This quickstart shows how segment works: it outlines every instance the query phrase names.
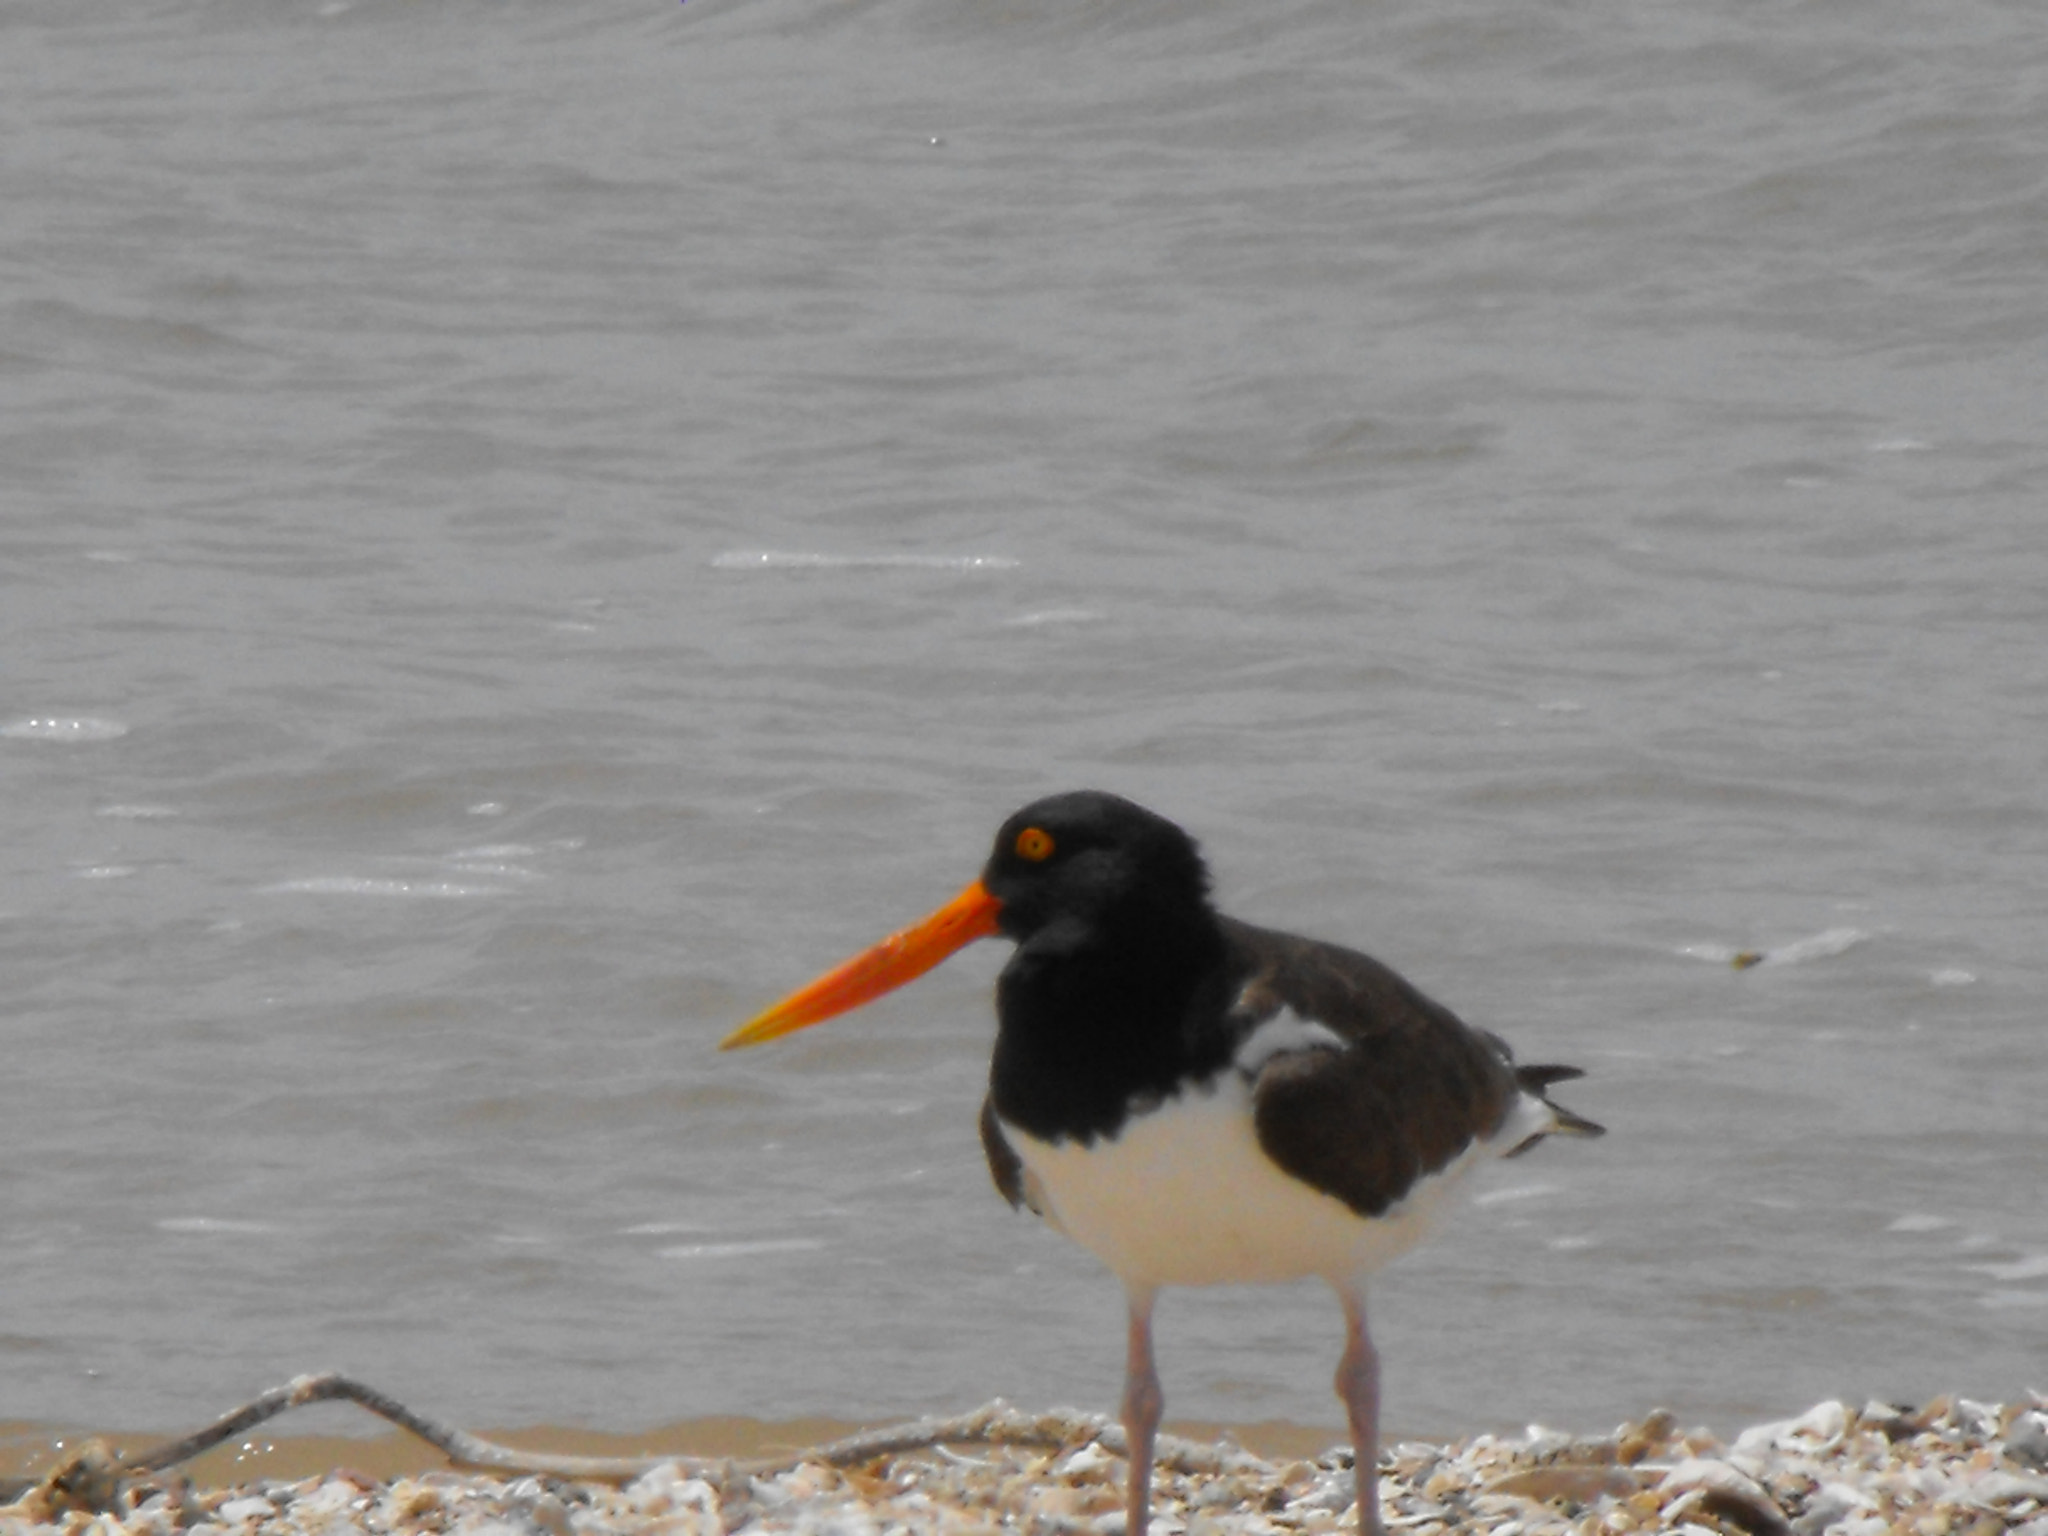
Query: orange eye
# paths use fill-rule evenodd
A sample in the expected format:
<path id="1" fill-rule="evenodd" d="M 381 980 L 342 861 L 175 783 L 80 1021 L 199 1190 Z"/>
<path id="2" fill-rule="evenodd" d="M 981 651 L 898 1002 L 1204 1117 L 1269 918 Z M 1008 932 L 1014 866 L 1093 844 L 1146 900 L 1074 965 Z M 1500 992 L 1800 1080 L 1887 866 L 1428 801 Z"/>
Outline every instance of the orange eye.
<path id="1" fill-rule="evenodd" d="M 1055 849 L 1054 839 L 1049 833 L 1038 827 L 1028 827 L 1018 834 L 1014 844 L 1014 851 L 1020 858 L 1032 862 L 1042 862 L 1051 857 Z"/>

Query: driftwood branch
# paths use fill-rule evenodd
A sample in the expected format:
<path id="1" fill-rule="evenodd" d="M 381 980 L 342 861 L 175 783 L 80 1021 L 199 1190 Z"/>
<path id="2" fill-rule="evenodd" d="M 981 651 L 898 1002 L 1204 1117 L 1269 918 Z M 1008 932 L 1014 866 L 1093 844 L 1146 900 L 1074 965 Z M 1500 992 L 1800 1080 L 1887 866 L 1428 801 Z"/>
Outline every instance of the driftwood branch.
<path id="1" fill-rule="evenodd" d="M 1067 1412 L 1028 1416 L 996 1402 L 959 1417 L 926 1419 L 857 1435 L 782 1456 L 749 1460 L 692 1458 L 687 1456 L 607 1457 L 551 1454 L 510 1448 L 428 1419 L 372 1387 L 335 1373 L 302 1376 L 264 1393 L 191 1435 L 121 1456 L 92 1441 L 39 1481 L 0 1480 L 0 1499 L 39 1500 L 48 1511 L 111 1509 L 123 1480 L 144 1477 L 176 1467 L 293 1408 L 324 1401 L 352 1401 L 436 1448 L 456 1467 L 506 1475 L 625 1482 L 670 1463 L 725 1488 L 735 1479 L 774 1475 L 808 1462 L 844 1467 L 950 1444 L 1003 1444 L 1055 1451 L 1095 1441 L 1115 1455 L 1126 1454 L 1122 1430 L 1099 1418 Z M 1162 1437 L 1157 1449 L 1157 1464 L 1182 1472 L 1215 1472 L 1224 1466 L 1227 1452 L 1174 1437 Z"/>
<path id="2" fill-rule="evenodd" d="M 335 1373 L 302 1376 L 269 1391 L 191 1435 L 121 1458 L 121 1470 L 130 1475 L 144 1475 L 177 1466 L 288 1410 L 322 1401 L 352 1401 L 441 1451 L 456 1466 L 509 1472 L 515 1475 L 543 1475 L 604 1480 L 637 1477 L 659 1462 L 654 1460 L 551 1455 L 518 1451 L 440 1424 L 413 1411 L 377 1389 Z"/>

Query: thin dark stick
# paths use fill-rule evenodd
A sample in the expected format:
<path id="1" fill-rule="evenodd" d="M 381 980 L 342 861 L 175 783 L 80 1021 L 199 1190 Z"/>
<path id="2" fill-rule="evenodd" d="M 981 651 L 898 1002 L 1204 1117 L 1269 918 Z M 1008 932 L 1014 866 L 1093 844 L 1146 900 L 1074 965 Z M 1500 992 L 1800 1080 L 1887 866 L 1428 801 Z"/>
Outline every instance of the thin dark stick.
<path id="1" fill-rule="evenodd" d="M 1101 1419 L 1068 1413 L 1025 1415 L 997 1402 L 955 1418 L 928 1418 L 881 1430 L 863 1432 L 820 1446 L 775 1457 L 742 1461 L 681 1456 L 609 1457 L 550 1454 L 506 1447 L 424 1417 L 380 1391 L 336 1372 L 302 1376 L 268 1391 L 193 1434 L 128 1455 L 112 1457 L 90 1444 L 57 1468 L 39 1485 L 60 1501 L 83 1507 L 99 1502 L 123 1478 L 143 1477 L 182 1464 L 293 1408 L 324 1401 L 352 1401 L 441 1451 L 454 1466 L 515 1476 L 543 1476 L 596 1481 L 627 1481 L 670 1463 L 726 1488 L 734 1479 L 774 1475 L 808 1462 L 842 1467 L 947 1444 L 999 1444 L 1058 1450 L 1095 1441 L 1114 1454 L 1124 1454 L 1122 1433 Z M 1225 1464 L 1224 1452 L 1168 1436 L 1159 1446 L 1158 1462 L 1184 1472 L 1214 1472 Z M 0 1482 L 0 1497 L 19 1497 L 36 1484 Z"/>

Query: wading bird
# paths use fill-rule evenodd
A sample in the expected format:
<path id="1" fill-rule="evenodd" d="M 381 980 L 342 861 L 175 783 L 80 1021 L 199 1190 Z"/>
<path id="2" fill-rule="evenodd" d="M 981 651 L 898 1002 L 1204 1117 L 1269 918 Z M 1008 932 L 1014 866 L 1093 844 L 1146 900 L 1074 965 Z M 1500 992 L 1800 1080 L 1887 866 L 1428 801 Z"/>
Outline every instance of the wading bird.
<path id="1" fill-rule="evenodd" d="M 1079 791 L 1035 801 L 1005 822 L 981 876 L 946 906 L 779 1002 L 726 1038 L 725 1049 L 756 1044 L 829 1019 L 910 981 L 973 940 L 1000 934 L 1017 944 L 996 985 L 998 1027 L 980 1134 L 997 1189 L 1094 1253 L 1122 1280 L 1128 1303 L 1127 1372 L 1121 1411 L 1130 1453 L 1126 1536 L 1145 1536 L 1155 1438 L 1164 1405 L 1150 1340 L 1154 1297 L 1163 1286 L 1322 1278 L 1337 1293 L 1347 1328 L 1336 1380 L 1353 1440 L 1360 1530 L 1377 1536 L 1379 1364 L 1365 1318 L 1367 1277 L 1420 1239 L 1481 1162 L 1522 1152 L 1549 1133 L 1598 1136 L 1603 1128 L 1548 1100 L 1548 1086 L 1583 1074 L 1567 1066 L 1517 1066 L 1502 1039 L 1468 1025 L 1365 954 L 1225 918 L 1209 903 L 1207 871 L 1192 839 L 1175 824 L 1115 795 Z"/>

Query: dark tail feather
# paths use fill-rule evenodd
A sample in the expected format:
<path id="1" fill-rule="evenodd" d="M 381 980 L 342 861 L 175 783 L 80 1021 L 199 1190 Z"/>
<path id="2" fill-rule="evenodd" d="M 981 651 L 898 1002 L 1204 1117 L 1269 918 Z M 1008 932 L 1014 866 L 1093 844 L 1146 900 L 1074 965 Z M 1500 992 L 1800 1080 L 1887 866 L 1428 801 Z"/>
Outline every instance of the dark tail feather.
<path id="1" fill-rule="evenodd" d="M 1511 1157 L 1522 1155 L 1548 1134 L 1564 1134 L 1587 1137 L 1597 1137 L 1605 1134 L 1605 1127 L 1580 1116 L 1550 1099 L 1544 1090 L 1554 1083 L 1576 1079 L 1585 1075 L 1582 1069 L 1560 1064 L 1516 1065 L 1514 1071 L 1518 1085 L 1541 1100 L 1553 1113 L 1557 1123 L 1553 1130 L 1529 1137 L 1505 1155 Z"/>

